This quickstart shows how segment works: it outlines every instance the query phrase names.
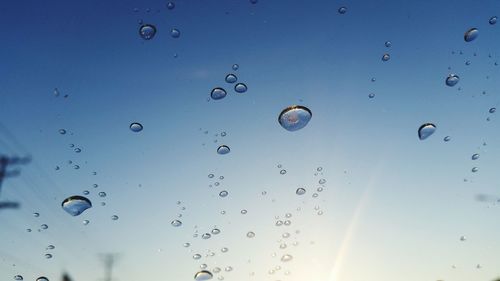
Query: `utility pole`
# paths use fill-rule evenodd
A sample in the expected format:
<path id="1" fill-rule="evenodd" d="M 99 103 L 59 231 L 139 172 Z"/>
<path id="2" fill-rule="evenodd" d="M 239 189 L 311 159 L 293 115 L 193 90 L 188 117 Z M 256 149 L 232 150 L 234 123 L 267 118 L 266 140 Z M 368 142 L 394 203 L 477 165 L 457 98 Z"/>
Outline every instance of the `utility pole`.
<path id="1" fill-rule="evenodd" d="M 21 158 L 16 156 L 12 157 L 8 157 L 0 154 L 0 193 L 2 188 L 2 184 L 5 178 L 10 177 L 18 176 L 21 170 L 17 169 L 9 171 L 7 169 L 9 165 L 23 165 L 28 163 L 31 161 L 31 157 L 27 157 Z M 19 208 L 19 202 L 7 202 L 9 201 L 1 202 L 0 200 L 0 210 L 9 208 L 14 209 Z"/>
<path id="2" fill-rule="evenodd" d="M 113 280 L 112 275 L 112 270 L 118 258 L 118 254 L 113 254 L 109 253 L 107 254 L 101 254 L 101 258 L 103 261 L 105 269 L 105 276 L 103 280 L 104 281 L 111 281 Z"/>

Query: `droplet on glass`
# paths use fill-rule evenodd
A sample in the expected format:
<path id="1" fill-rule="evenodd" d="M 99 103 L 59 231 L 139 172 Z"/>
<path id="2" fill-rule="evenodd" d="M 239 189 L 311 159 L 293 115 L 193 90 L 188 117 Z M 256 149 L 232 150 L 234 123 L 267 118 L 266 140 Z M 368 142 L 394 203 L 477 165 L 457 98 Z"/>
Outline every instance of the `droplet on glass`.
<path id="1" fill-rule="evenodd" d="M 195 281 L 204 281 L 209 280 L 213 278 L 213 274 L 210 272 L 206 270 L 202 270 L 202 271 L 197 272 L 194 276 Z"/>
<path id="2" fill-rule="evenodd" d="M 156 33 L 156 28 L 154 25 L 148 24 L 143 24 L 139 29 L 139 33 L 141 37 L 145 40 L 152 40 Z"/>
<path id="3" fill-rule="evenodd" d="M 175 3 L 173 2 L 168 2 L 167 5 L 167 9 L 171 10 L 175 8 Z"/>
<path id="4" fill-rule="evenodd" d="M 226 197 L 227 197 L 228 193 L 228 192 L 224 190 L 220 192 L 219 195 L 219 196 L 223 198 Z"/>
<path id="5" fill-rule="evenodd" d="M 199 254 L 194 254 L 193 257 L 193 259 L 197 260 L 201 258 L 201 255 Z"/>
<path id="6" fill-rule="evenodd" d="M 466 236 L 461 236 L 460 239 L 460 241 L 466 241 L 467 240 Z"/>
<path id="7" fill-rule="evenodd" d="M 81 223 L 83 223 L 83 225 L 87 225 L 91 222 L 89 220 L 85 220 Z"/>
<path id="8" fill-rule="evenodd" d="M 211 234 L 209 233 L 205 233 L 202 235 L 202 239 L 207 239 L 211 238 Z"/>
<path id="9" fill-rule="evenodd" d="M 454 74 L 449 74 L 445 81 L 446 85 L 450 87 L 452 87 L 456 85 L 459 81 L 460 79 L 458 75 Z"/>
<path id="10" fill-rule="evenodd" d="M 497 16 L 492 16 L 489 20 L 489 24 L 492 25 L 496 24 L 497 22 Z"/>
<path id="11" fill-rule="evenodd" d="M 172 28 L 170 33 L 171 35 L 171 37 L 175 38 L 179 38 L 181 34 L 179 30 L 175 28 Z"/>
<path id="12" fill-rule="evenodd" d="M 442 139 L 446 142 L 447 142 L 451 140 L 451 137 L 450 136 L 446 136 Z"/>
<path id="13" fill-rule="evenodd" d="M 247 232 L 246 236 L 249 238 L 251 238 L 255 237 L 255 233 L 251 231 Z"/>
<path id="14" fill-rule="evenodd" d="M 111 219 L 116 221 L 117 220 L 120 218 L 116 215 L 112 215 L 111 218 Z"/>
<path id="15" fill-rule="evenodd" d="M 229 74 L 225 77 L 225 81 L 228 83 L 235 83 L 237 80 L 237 76 L 233 74 Z"/>
<path id="16" fill-rule="evenodd" d="M 20 275 L 15 275 L 14 278 L 14 280 L 23 280 L 23 277 Z"/>
<path id="17" fill-rule="evenodd" d="M 45 254 L 45 258 L 47 259 L 51 259 L 53 257 L 52 254 Z"/>
<path id="18" fill-rule="evenodd" d="M 211 233 L 215 235 L 220 234 L 220 230 L 217 228 L 213 228 L 215 229 L 212 229 Z"/>
<path id="19" fill-rule="evenodd" d="M 59 133 L 62 135 L 66 134 L 68 132 L 64 129 L 59 129 Z"/>
<path id="20" fill-rule="evenodd" d="M 139 132 L 143 130 L 143 128 L 142 124 L 135 122 L 133 123 L 131 123 L 129 127 L 131 131 L 135 132 Z"/>
<path id="21" fill-rule="evenodd" d="M 33 214 L 34 217 L 38 217 L 41 215 L 37 212 L 36 212 L 34 213 Z"/>
<path id="22" fill-rule="evenodd" d="M 436 127 L 434 124 L 430 123 L 426 123 L 422 125 L 421 125 L 418 130 L 418 136 L 420 140 L 424 140 L 430 136 L 435 132 L 436 128 Z"/>
<path id="23" fill-rule="evenodd" d="M 390 55 L 388 54 L 384 54 L 382 57 L 382 61 L 388 61 L 390 59 Z"/>
<path id="24" fill-rule="evenodd" d="M 489 113 L 495 113 L 496 109 L 497 108 L 492 107 L 494 108 L 490 108 L 489 111 Z"/>
<path id="25" fill-rule="evenodd" d="M 182 222 L 179 220 L 173 220 L 171 223 L 172 226 L 177 227 L 178 227 L 182 225 Z"/>
<path id="26" fill-rule="evenodd" d="M 474 40 L 478 37 L 479 33 L 478 29 L 476 28 L 472 28 L 468 30 L 467 30 L 464 35 L 464 39 L 466 42 L 470 42 Z"/>
<path id="27" fill-rule="evenodd" d="M 375 94 L 373 93 L 371 93 L 367 96 L 371 99 L 375 97 Z"/>
<path id="28" fill-rule="evenodd" d="M 41 276 L 43 277 L 39 277 L 35 280 L 38 281 L 49 281 L 49 279 L 45 277 Z"/>
<path id="29" fill-rule="evenodd" d="M 392 46 L 392 42 L 390 41 L 386 41 L 384 45 L 389 48 L 390 47 Z"/>
<path id="30" fill-rule="evenodd" d="M 338 13 L 341 14 L 345 14 L 347 12 L 347 8 L 343 6 L 344 7 L 340 7 L 338 10 Z"/>
<path id="31" fill-rule="evenodd" d="M 230 148 L 226 145 L 222 145 L 217 148 L 217 153 L 221 155 L 224 155 L 229 153 L 230 152 Z"/>
<path id="32" fill-rule="evenodd" d="M 301 129 L 305 127 L 312 118 L 312 112 L 306 107 L 298 105 L 294 105 L 286 108 L 279 114 L 278 121 L 281 126 L 288 131 L 296 131 Z"/>
<path id="33" fill-rule="evenodd" d="M 239 69 L 239 65 L 237 64 L 233 64 L 232 67 L 232 69 L 236 71 L 237 70 Z"/>
<path id="34" fill-rule="evenodd" d="M 247 87 L 246 84 L 242 83 L 238 83 L 234 86 L 234 90 L 238 93 L 244 93 L 247 91 Z"/>
<path id="35" fill-rule="evenodd" d="M 282 169 L 281 171 L 280 169 L 280 174 L 283 175 L 284 175 L 288 172 L 284 169 Z"/>
<path id="36" fill-rule="evenodd" d="M 302 188 L 297 188 L 296 193 L 298 195 L 302 195 L 306 193 L 306 189 Z"/>
<path id="37" fill-rule="evenodd" d="M 74 149 L 75 153 L 80 153 L 82 151 L 81 148 L 76 148 Z"/>
<path id="38" fill-rule="evenodd" d="M 477 154 L 473 154 L 471 157 L 472 160 L 476 160 L 479 159 L 480 155 L 476 153 Z"/>
<path id="39" fill-rule="evenodd" d="M 293 258 L 294 257 L 288 254 L 286 254 L 282 256 L 281 259 L 282 262 L 287 262 L 292 260 Z"/>
<path id="40" fill-rule="evenodd" d="M 474 167 L 470 170 L 474 173 L 478 172 L 479 168 L 478 167 Z"/>
<path id="41" fill-rule="evenodd" d="M 91 201 L 85 197 L 76 195 L 67 198 L 63 201 L 61 205 L 64 210 L 68 213 L 73 216 L 77 216 L 79 215 L 86 210 L 92 207 Z"/>
<path id="42" fill-rule="evenodd" d="M 211 91 L 211 98 L 215 100 L 219 100 L 223 98 L 227 95 L 227 93 L 223 88 L 217 87 Z"/>

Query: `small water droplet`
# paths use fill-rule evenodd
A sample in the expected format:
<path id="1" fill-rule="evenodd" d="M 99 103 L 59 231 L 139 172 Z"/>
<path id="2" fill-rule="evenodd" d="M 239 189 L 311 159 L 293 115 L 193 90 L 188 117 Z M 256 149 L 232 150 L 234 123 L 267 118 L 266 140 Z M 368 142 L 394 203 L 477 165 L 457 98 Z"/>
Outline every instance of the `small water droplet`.
<path id="1" fill-rule="evenodd" d="M 204 281 L 209 280 L 213 278 L 213 274 L 210 272 L 206 270 L 202 270 L 202 271 L 197 272 L 194 276 L 195 281 Z"/>
<path id="2" fill-rule="evenodd" d="M 139 29 L 139 33 L 141 37 L 145 40 L 149 40 L 153 39 L 156 33 L 156 28 L 154 25 L 148 24 L 143 24 Z"/>
<path id="3" fill-rule="evenodd" d="M 116 215 L 112 215 L 111 218 L 111 219 L 116 221 L 117 220 L 120 218 Z"/>
<path id="4" fill-rule="evenodd" d="M 83 223 L 83 225 L 87 225 L 91 222 L 89 220 L 85 220 L 81 223 Z"/>
<path id="5" fill-rule="evenodd" d="M 467 240 L 466 236 L 461 236 L 460 239 L 460 241 L 466 241 Z"/>
<path id="6" fill-rule="evenodd" d="M 225 81 L 228 83 L 235 83 L 237 80 L 237 76 L 233 74 L 229 74 L 225 77 Z"/>
<path id="7" fill-rule="evenodd" d="M 326 179 L 320 179 L 318 182 L 318 183 L 323 185 L 324 184 L 326 183 Z"/>
<path id="8" fill-rule="evenodd" d="M 98 193 L 99 197 L 103 198 L 107 196 L 108 195 L 104 192 L 100 192 Z"/>
<path id="9" fill-rule="evenodd" d="M 34 212 L 33 215 L 35 217 L 39 217 L 40 215 L 38 212 Z"/>
<path id="10" fill-rule="evenodd" d="M 451 140 L 451 137 L 450 136 L 446 136 L 442 139 L 446 142 L 447 142 Z"/>
<path id="11" fill-rule="evenodd" d="M 388 54 L 384 54 L 382 57 L 382 61 L 386 61 L 390 60 L 390 55 Z"/>
<path id="12" fill-rule="evenodd" d="M 472 160 L 476 160 L 479 159 L 480 155 L 476 153 L 477 154 L 473 154 L 471 157 Z"/>
<path id="13" fill-rule="evenodd" d="M 244 93 L 247 91 L 247 87 L 246 84 L 242 83 L 238 83 L 234 86 L 234 90 L 238 93 Z"/>
<path id="14" fill-rule="evenodd" d="M 251 231 L 247 232 L 246 236 L 249 238 L 251 238 L 255 237 L 255 233 Z"/>
<path id="15" fill-rule="evenodd" d="M 228 192 L 224 190 L 220 192 L 219 195 L 219 196 L 223 198 L 227 196 L 228 194 Z"/>
<path id="16" fill-rule="evenodd" d="M 312 112 L 306 107 L 298 105 L 294 105 L 286 108 L 279 114 L 278 121 L 281 126 L 285 129 L 289 131 L 296 131 L 301 129 L 305 127 L 312 118 Z"/>
<path id="17" fill-rule="evenodd" d="M 224 247 L 222 249 L 221 247 L 221 252 L 224 253 L 228 252 L 228 248 Z"/>
<path id="18" fill-rule="evenodd" d="M 17 281 L 22 280 L 23 280 L 23 277 L 20 275 L 16 275 L 15 277 L 14 275 L 14 280 L 19 280 Z"/>
<path id="19" fill-rule="evenodd" d="M 38 281 L 49 281 L 49 279 L 45 277 L 41 276 L 43 277 L 39 277 L 35 280 Z"/>
<path id="20" fill-rule="evenodd" d="M 489 113 L 495 113 L 496 112 L 496 108 L 494 107 L 489 109 Z"/>
<path id="21" fill-rule="evenodd" d="M 193 257 L 193 259 L 197 260 L 201 258 L 201 255 L 199 254 L 194 254 Z"/>
<path id="22" fill-rule="evenodd" d="M 474 173 L 478 172 L 479 168 L 478 167 L 474 167 L 470 170 Z"/>
<path id="23" fill-rule="evenodd" d="M 229 153 L 230 152 L 230 148 L 226 145 L 222 145 L 217 148 L 217 153 L 221 155 L 224 155 Z"/>
<path id="24" fill-rule="evenodd" d="M 68 132 L 64 129 L 59 129 L 59 133 L 62 135 L 66 134 Z"/>
<path id="25" fill-rule="evenodd" d="M 233 70 L 235 71 L 239 69 L 239 65 L 237 64 L 233 64 L 232 67 Z"/>
<path id="26" fill-rule="evenodd" d="M 244 215 L 245 214 L 247 214 L 247 210 L 243 209 L 239 212 Z"/>
<path id="27" fill-rule="evenodd" d="M 53 257 L 52 254 L 45 254 L 45 258 L 47 259 L 51 259 Z"/>
<path id="28" fill-rule="evenodd" d="M 418 130 L 418 136 L 420 140 L 424 140 L 430 136 L 435 132 L 436 128 L 436 127 L 434 124 L 430 123 L 426 123 L 422 125 L 421 125 Z"/>
<path id="29" fill-rule="evenodd" d="M 306 189 L 302 188 L 297 188 L 296 193 L 298 195 L 302 195 L 306 193 Z"/>
<path id="30" fill-rule="evenodd" d="M 211 234 L 209 233 L 205 233 L 202 235 L 202 239 L 207 239 L 211 238 Z"/>
<path id="31" fill-rule="evenodd" d="M 76 195 L 67 198 L 63 201 L 61 205 L 64 210 L 68 213 L 73 216 L 77 216 L 79 215 L 86 210 L 92 207 L 91 201 L 85 197 Z"/>
<path id="32" fill-rule="evenodd" d="M 460 79 L 458 75 L 454 74 L 449 74 L 445 81 L 446 85 L 450 87 L 452 87 L 456 85 L 459 81 Z"/>
<path id="33" fill-rule="evenodd" d="M 384 45 L 389 48 L 390 47 L 392 46 L 392 42 L 390 41 L 386 41 Z"/>
<path id="34" fill-rule="evenodd" d="M 81 193 L 83 193 L 83 195 L 88 195 L 91 193 L 87 190 L 85 190 Z"/>
<path id="35" fill-rule="evenodd" d="M 284 175 L 288 172 L 284 169 L 282 169 L 281 171 L 280 169 L 280 174 L 283 175 Z"/>
<path id="36" fill-rule="evenodd" d="M 476 28 L 472 28 L 468 30 L 467 30 L 464 35 L 464 39 L 466 42 L 470 42 L 474 40 L 478 37 L 479 33 L 478 29 Z"/>
<path id="37" fill-rule="evenodd" d="M 489 24 L 492 25 L 496 24 L 497 22 L 497 16 L 492 16 L 489 20 Z"/>
<path id="38" fill-rule="evenodd" d="M 371 99 L 375 97 L 375 94 L 373 93 L 371 93 L 367 96 Z"/>
<path id="39" fill-rule="evenodd" d="M 340 7 L 338 10 L 338 13 L 341 14 L 345 14 L 347 12 L 347 8 L 343 6 L 344 7 Z"/>
<path id="40" fill-rule="evenodd" d="M 171 223 L 172 226 L 177 227 L 178 227 L 182 225 L 182 222 L 179 220 L 173 220 Z"/>
<path id="41" fill-rule="evenodd" d="M 135 132 L 139 132 L 143 130 L 143 128 L 142 124 L 135 122 L 133 123 L 131 123 L 129 127 L 131 131 Z"/>
<path id="42" fill-rule="evenodd" d="M 215 100 L 219 100 L 224 98 L 227 94 L 227 93 L 223 88 L 217 87 L 213 89 L 212 88 L 211 94 L 211 98 Z"/>
<path id="43" fill-rule="evenodd" d="M 76 148 L 74 149 L 75 153 L 80 153 L 82 151 L 81 148 Z"/>
<path id="44" fill-rule="evenodd" d="M 217 228 L 213 228 L 215 229 L 212 229 L 211 233 L 215 235 L 220 234 L 220 230 Z"/>
<path id="45" fill-rule="evenodd" d="M 167 5 L 167 9 L 171 10 L 175 8 L 175 3 L 173 2 L 168 2 Z"/>
<path id="46" fill-rule="evenodd" d="M 286 254 L 282 256 L 281 259 L 282 262 L 287 262 L 292 260 L 293 258 L 294 257 L 289 254 Z"/>
<path id="47" fill-rule="evenodd" d="M 175 38 L 179 38 L 181 34 L 179 30 L 175 28 L 172 28 L 170 33 L 171 35 L 171 37 Z"/>

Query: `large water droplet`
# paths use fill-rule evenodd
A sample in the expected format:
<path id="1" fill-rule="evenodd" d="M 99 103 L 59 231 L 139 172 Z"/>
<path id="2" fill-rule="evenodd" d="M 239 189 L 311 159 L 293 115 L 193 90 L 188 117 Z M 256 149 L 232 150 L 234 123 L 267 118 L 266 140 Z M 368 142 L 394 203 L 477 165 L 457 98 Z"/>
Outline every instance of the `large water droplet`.
<path id="1" fill-rule="evenodd" d="M 225 81 L 228 83 L 235 83 L 237 80 L 237 76 L 233 74 L 229 74 L 225 77 Z"/>
<path id="2" fill-rule="evenodd" d="M 76 195 L 66 198 L 62 203 L 62 208 L 68 213 L 73 216 L 77 216 L 79 215 L 86 210 L 92 207 L 91 201 L 85 197 Z"/>
<path id="3" fill-rule="evenodd" d="M 459 81 L 460 79 L 458 75 L 454 74 L 449 74 L 445 81 L 446 85 L 450 87 L 452 87 L 456 85 Z"/>
<path id="4" fill-rule="evenodd" d="M 430 136 L 435 132 L 436 128 L 436 127 L 434 124 L 430 123 L 426 123 L 422 125 L 421 125 L 418 130 L 418 136 L 420 140 L 424 140 Z"/>
<path id="5" fill-rule="evenodd" d="M 135 132 L 139 132 L 143 130 L 143 128 L 142 124 L 135 122 L 133 123 L 131 123 L 129 127 L 131 131 Z"/>
<path id="6" fill-rule="evenodd" d="M 156 27 L 153 25 L 149 24 L 145 24 L 140 27 L 139 32 L 140 36 L 145 40 L 149 40 L 153 38 L 155 36 L 156 32 Z"/>
<path id="7" fill-rule="evenodd" d="M 221 155 L 224 155 L 229 153 L 230 152 L 230 148 L 226 145 L 222 145 L 217 148 L 217 153 Z"/>
<path id="8" fill-rule="evenodd" d="M 211 98 L 215 100 L 219 100 L 223 98 L 227 95 L 227 93 L 223 88 L 217 87 L 211 91 Z"/>
<path id="9" fill-rule="evenodd" d="M 181 33 L 180 32 L 178 29 L 174 28 L 172 30 L 171 28 L 171 33 L 170 33 L 173 38 L 179 38 Z"/>
<path id="10" fill-rule="evenodd" d="M 468 30 L 467 30 L 464 35 L 464 39 L 466 42 L 470 42 L 474 40 L 478 37 L 479 33 L 478 29 L 476 28 L 472 28 Z"/>
<path id="11" fill-rule="evenodd" d="M 195 280 L 198 281 L 204 281 L 209 280 L 213 278 L 213 274 L 210 272 L 206 270 L 202 270 L 202 271 L 197 272 L 194 277 Z"/>
<path id="12" fill-rule="evenodd" d="M 247 91 L 247 87 L 246 84 L 242 83 L 237 83 L 234 88 L 234 90 L 238 93 L 243 93 Z"/>
<path id="13" fill-rule="evenodd" d="M 306 107 L 298 105 L 294 105 L 286 108 L 279 114 L 278 121 L 281 126 L 285 129 L 289 131 L 296 131 L 306 126 L 312 117 L 312 112 Z"/>

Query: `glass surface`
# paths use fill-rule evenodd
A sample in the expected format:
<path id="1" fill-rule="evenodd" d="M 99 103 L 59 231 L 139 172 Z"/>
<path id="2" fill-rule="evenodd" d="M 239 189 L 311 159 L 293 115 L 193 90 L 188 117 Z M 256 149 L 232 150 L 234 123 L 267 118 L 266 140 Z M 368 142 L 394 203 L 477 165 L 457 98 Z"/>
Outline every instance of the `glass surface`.
<path id="1" fill-rule="evenodd" d="M 497 23 L 500 1 L 403 1 L 187 0 L 108 0 L 42 1 L 3 1 L 0 6 L 1 39 L 0 63 L 0 280 L 132 281 L 141 280 L 395 281 L 404 280 L 492 281 L 500 277 L 500 191 L 499 187 L 500 127 L 496 110 L 500 100 L 500 27 Z"/>

